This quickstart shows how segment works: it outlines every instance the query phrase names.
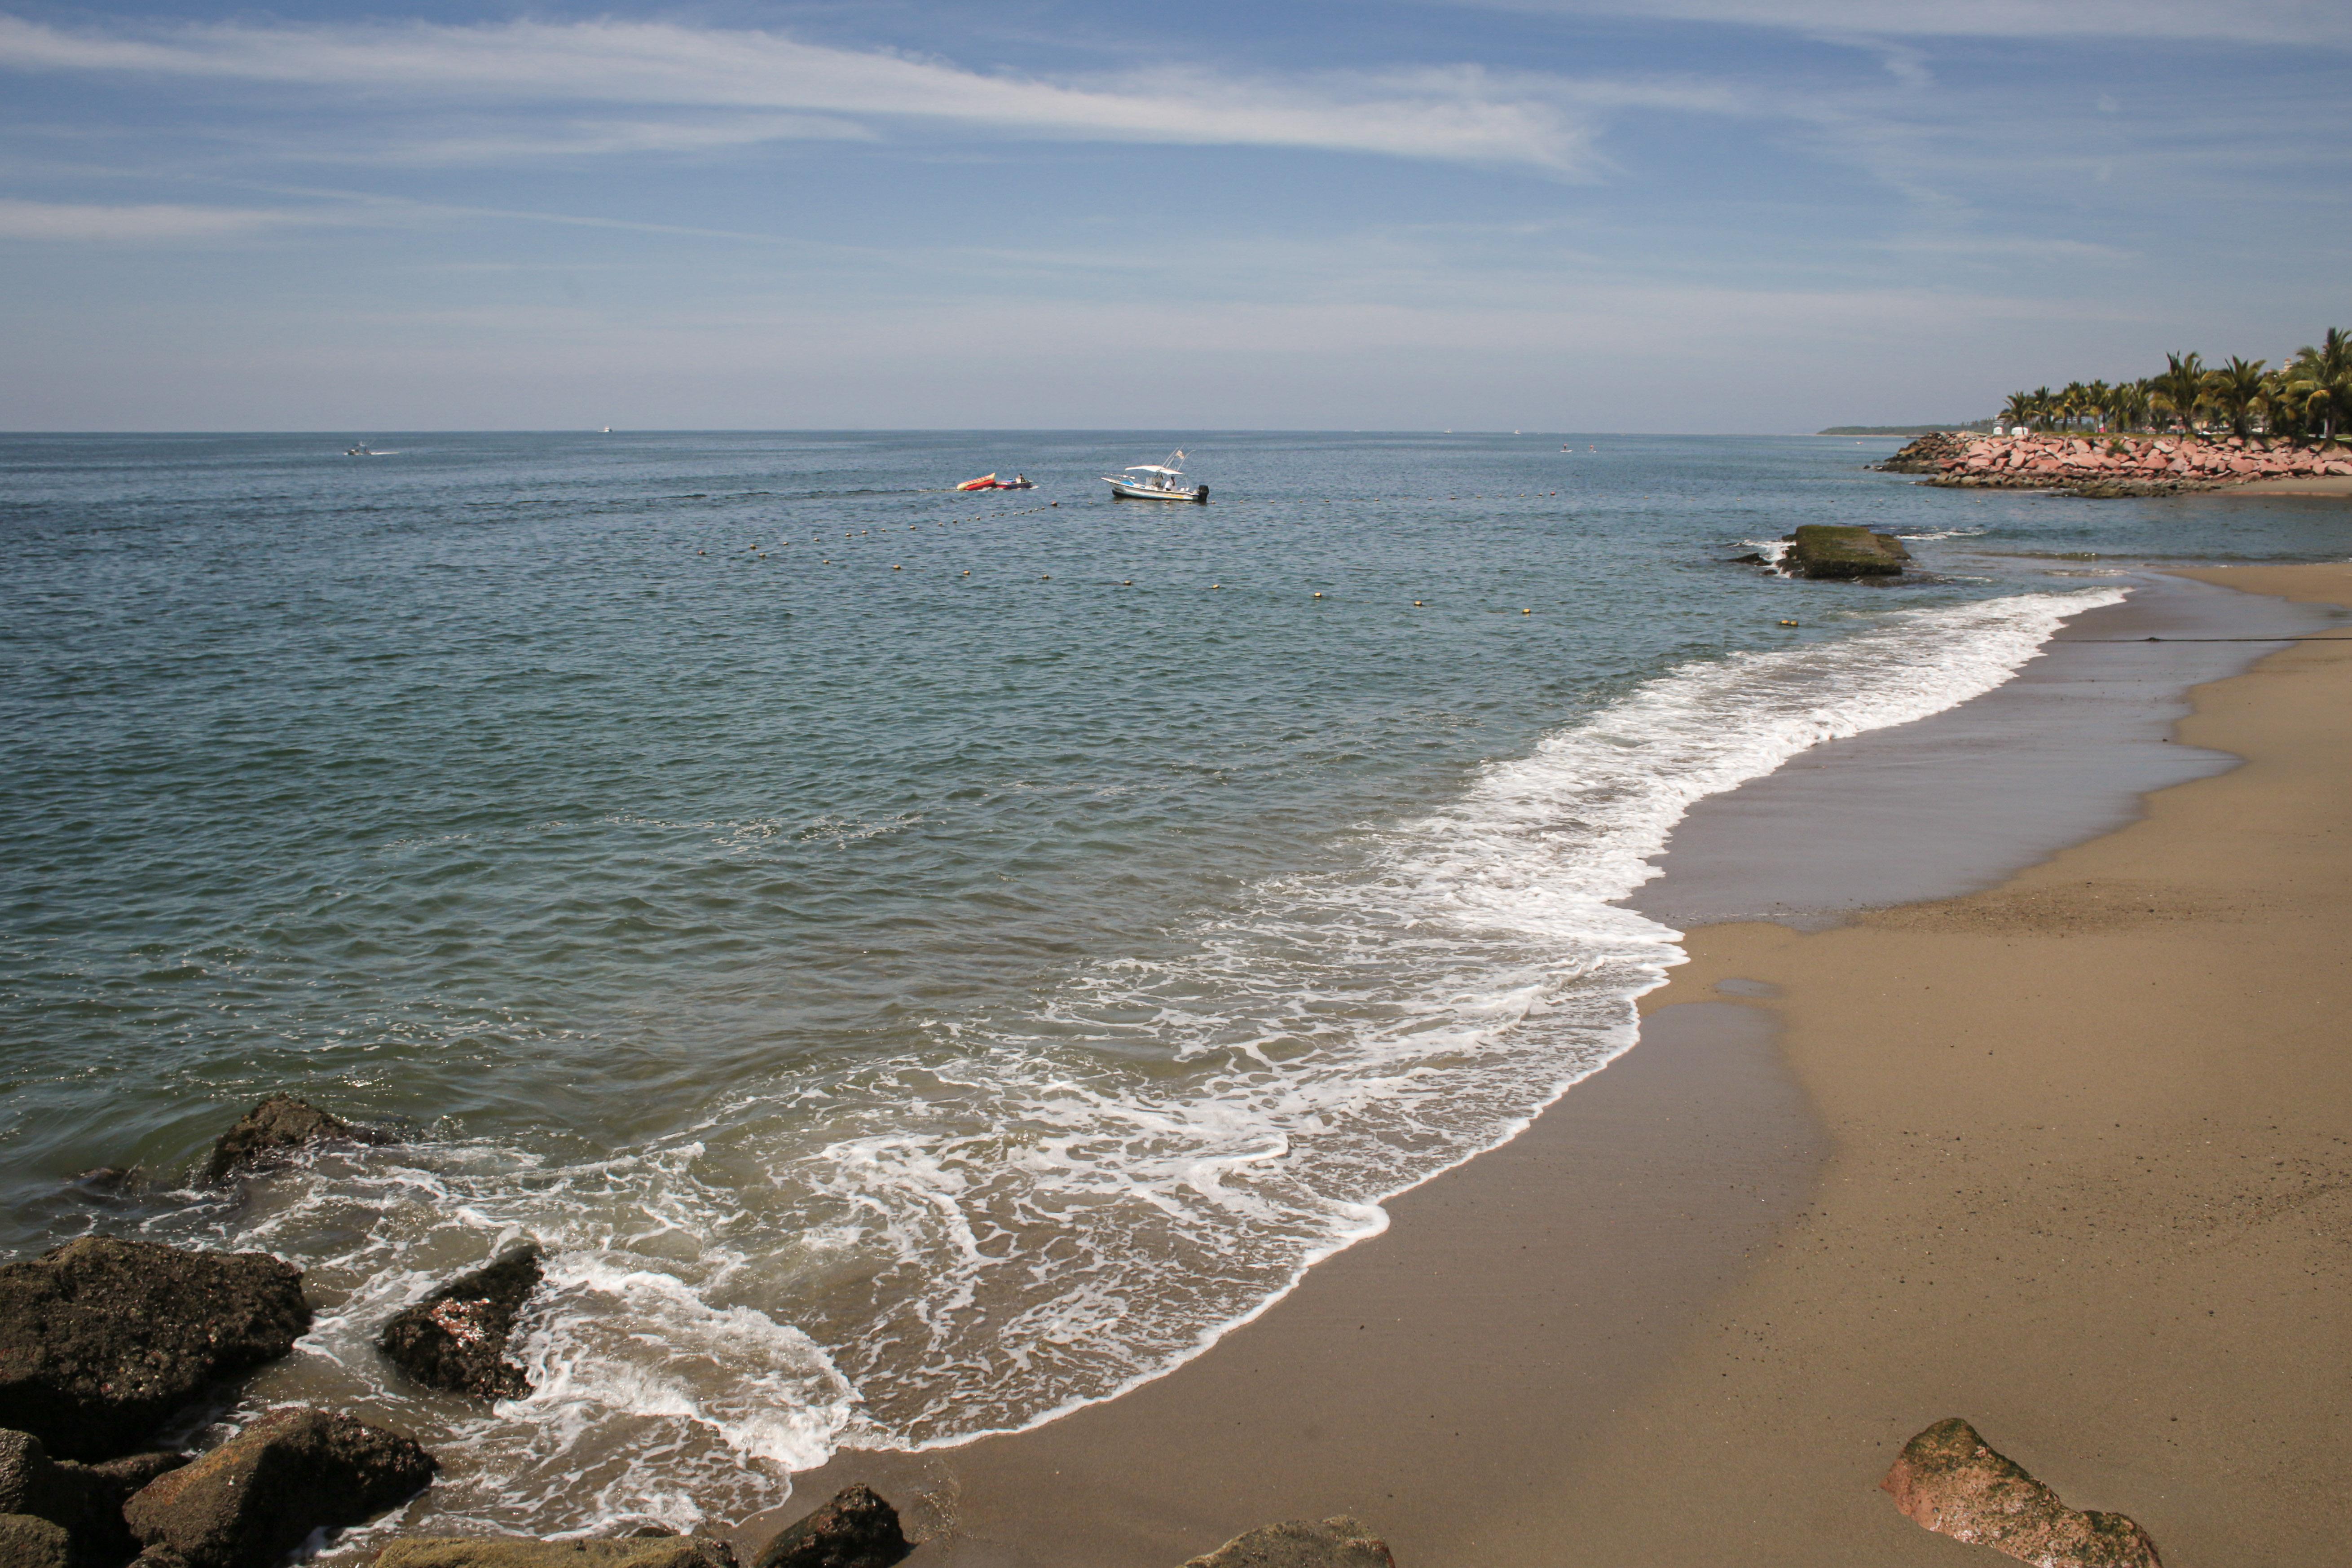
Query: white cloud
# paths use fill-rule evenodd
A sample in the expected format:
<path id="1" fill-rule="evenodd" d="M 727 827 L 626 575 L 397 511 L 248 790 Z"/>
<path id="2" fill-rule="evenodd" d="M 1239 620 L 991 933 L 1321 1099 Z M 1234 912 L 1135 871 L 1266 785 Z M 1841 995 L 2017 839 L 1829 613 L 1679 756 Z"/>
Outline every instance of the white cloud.
<path id="1" fill-rule="evenodd" d="M 863 141 L 874 137 L 869 128 L 838 117 L 755 113 L 656 119 L 609 120 L 576 119 L 518 129 L 497 124 L 464 132 L 371 139 L 366 148 L 324 154 L 329 161 L 411 164 L 483 164 L 537 159 L 642 153 L 691 154 L 782 141 Z"/>
<path id="2" fill-rule="evenodd" d="M 0 16 L 0 70 L 96 72 L 268 82 L 360 97 L 500 106 L 607 104 L 963 124 L 1019 135 L 1181 143 L 1284 146 L 1578 171 L 1591 160 L 1586 112 L 1641 100 L 1693 108 L 1693 89 L 1619 84 L 1585 86 L 1498 77 L 1472 66 L 1286 78 L 1226 78 L 1178 69 L 1139 70 L 1110 92 L 903 56 L 807 44 L 774 32 L 625 21 L 325 26 L 221 24 L 140 32 L 75 31 Z M 839 134 L 839 118 L 816 122 L 774 121 L 770 135 Z"/>
<path id="3" fill-rule="evenodd" d="M 2339 0 L 1492 0 L 1516 10 L 1668 17 L 1826 34 L 1890 37 L 2018 37 L 2090 36 L 2111 39 L 2220 39 L 2242 42 L 2352 45 L 2352 8 Z"/>
<path id="4" fill-rule="evenodd" d="M 301 220 L 295 215 L 279 212 L 160 204 L 140 205 L 61 204 L 0 198 L 0 238 L 75 242 L 168 242 L 244 235 L 261 228 Z"/>

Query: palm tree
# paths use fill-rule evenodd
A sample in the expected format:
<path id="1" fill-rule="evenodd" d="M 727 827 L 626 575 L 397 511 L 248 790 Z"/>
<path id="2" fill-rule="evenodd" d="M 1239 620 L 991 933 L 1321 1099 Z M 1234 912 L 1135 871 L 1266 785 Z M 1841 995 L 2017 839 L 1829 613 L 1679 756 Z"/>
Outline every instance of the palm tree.
<path id="1" fill-rule="evenodd" d="M 2109 425 L 2114 399 L 2114 390 L 2102 379 L 2085 384 L 2082 390 L 2082 405 L 2085 416 L 2090 418 L 2095 430 L 2103 430 Z"/>
<path id="2" fill-rule="evenodd" d="M 2324 439 L 2334 442 L 2338 417 L 2352 407 L 2352 337 L 2339 328 L 2329 328 L 2318 347 L 2307 345 L 2299 351 L 2290 375 L 2290 384 L 2305 408 L 2306 420 L 2315 408 L 2322 424 Z"/>
<path id="3" fill-rule="evenodd" d="M 1997 423 L 2021 428 L 2031 418 L 2032 411 L 2032 394 L 2021 390 L 2011 394 L 2003 406 Z"/>
<path id="4" fill-rule="evenodd" d="M 2148 417 L 2150 402 L 2149 386 L 2145 379 L 2120 384 L 2111 391 L 2110 398 L 2115 425 L 2121 429 L 2137 429 L 2144 426 Z"/>
<path id="5" fill-rule="evenodd" d="M 2308 395 L 2304 383 L 2297 380 L 2288 369 L 2268 372 L 2263 376 L 2261 398 L 2264 411 L 2265 434 L 2298 440 L 2307 433 Z"/>
<path id="6" fill-rule="evenodd" d="M 2046 384 L 2036 389 L 2032 395 L 2032 403 L 2033 423 L 2037 428 L 2048 430 L 2057 412 L 2057 399 Z"/>
<path id="7" fill-rule="evenodd" d="M 2168 353 L 2168 369 L 2148 380 L 2151 405 L 2176 416 L 2185 436 L 2196 436 L 2195 415 L 2206 401 L 2206 380 L 2200 354 L 2191 353 L 2184 354 Z"/>
<path id="8" fill-rule="evenodd" d="M 2208 374 L 2208 401 L 2229 419 L 2233 435 L 2242 440 L 2250 435 L 2250 418 L 2255 411 L 2263 408 L 2264 361 L 2247 361 L 2233 356 L 2226 366 Z"/>

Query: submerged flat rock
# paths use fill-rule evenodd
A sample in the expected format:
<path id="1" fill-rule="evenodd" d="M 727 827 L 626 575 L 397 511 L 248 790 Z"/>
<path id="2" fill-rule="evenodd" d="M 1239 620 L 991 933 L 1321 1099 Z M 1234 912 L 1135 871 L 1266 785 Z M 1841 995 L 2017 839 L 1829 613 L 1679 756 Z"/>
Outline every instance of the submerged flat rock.
<path id="1" fill-rule="evenodd" d="M 1337 1516 L 1319 1521 L 1286 1521 L 1248 1531 L 1213 1552 L 1188 1561 L 1181 1568 L 1396 1568 L 1389 1547 L 1362 1522 L 1349 1516 Z"/>
<path id="2" fill-rule="evenodd" d="M 1912 559 L 1901 540 L 1858 526 L 1808 524 L 1796 528 L 1784 563 L 1792 574 L 1811 579 L 1836 580 L 1899 575 Z"/>
<path id="3" fill-rule="evenodd" d="M 417 1538 L 396 1540 L 386 1545 L 375 1561 L 375 1568 L 738 1568 L 738 1559 L 727 1542 L 700 1537 L 678 1536 L 616 1541 L 575 1541 L 544 1542 L 525 1539 Z"/>

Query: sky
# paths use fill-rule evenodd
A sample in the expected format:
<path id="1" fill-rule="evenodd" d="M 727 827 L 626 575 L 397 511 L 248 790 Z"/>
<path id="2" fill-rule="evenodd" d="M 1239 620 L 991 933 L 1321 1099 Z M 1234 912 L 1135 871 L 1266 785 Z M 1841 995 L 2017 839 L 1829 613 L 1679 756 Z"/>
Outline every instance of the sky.
<path id="1" fill-rule="evenodd" d="M 308 430 L 772 428 L 1473 429 L 1768 433 L 1989 416 L 2011 389 L 2150 374 L 2169 350 L 2273 361 L 2352 319 L 2352 0 L 1226 0 L 1157 8 L 1075 0 L 467 5 L 0 4 L 0 430 Z"/>

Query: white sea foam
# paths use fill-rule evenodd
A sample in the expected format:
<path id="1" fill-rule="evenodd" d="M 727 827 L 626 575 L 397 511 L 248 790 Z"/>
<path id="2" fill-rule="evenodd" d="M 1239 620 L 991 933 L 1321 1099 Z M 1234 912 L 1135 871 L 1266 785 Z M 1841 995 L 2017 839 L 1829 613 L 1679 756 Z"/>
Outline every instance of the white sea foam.
<path id="1" fill-rule="evenodd" d="M 1383 1199 L 1514 1135 L 1544 1105 L 1632 1043 L 1634 1000 L 1681 959 L 1675 931 L 1622 908 L 1692 802 L 1761 774 L 1818 742 L 1921 719 L 2000 684 L 2068 616 L 2124 597 L 2103 589 L 1880 614 L 1844 638 L 1682 667 L 1476 775 L 1442 810 L 1339 834 L 1301 874 L 1266 883 L 1149 951 L 1104 959 L 1046 984 L 1030 1005 L 939 1017 L 925 1049 L 736 1088 L 703 1123 L 658 1146 L 572 1162 L 482 1144 L 445 1142 L 324 1159 L 263 1186 L 251 1207 L 215 1217 L 225 1235 L 304 1260 L 334 1305 L 280 1381 L 330 1385 L 433 1436 L 451 1472 L 422 1507 L 463 1527 L 553 1533 L 740 1515 L 779 1500 L 782 1476 L 846 1442 L 926 1446 L 1028 1424 L 1169 1369 L 1279 1296 L 1317 1259 L 1384 1226 Z M 538 1391 L 485 1415 L 393 1388 L 366 1342 L 374 1324 L 441 1277 L 527 1235 L 553 1255 L 521 1342 Z"/>

